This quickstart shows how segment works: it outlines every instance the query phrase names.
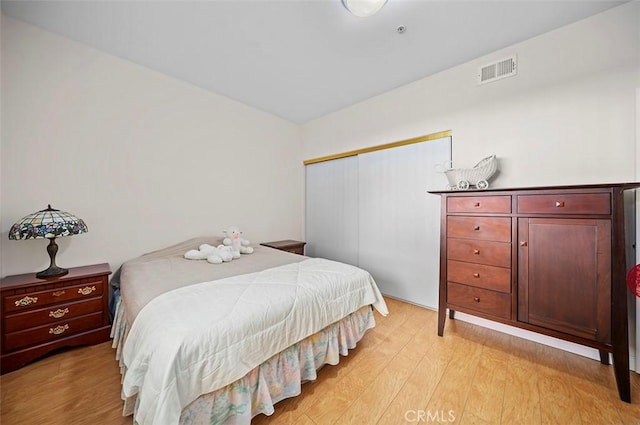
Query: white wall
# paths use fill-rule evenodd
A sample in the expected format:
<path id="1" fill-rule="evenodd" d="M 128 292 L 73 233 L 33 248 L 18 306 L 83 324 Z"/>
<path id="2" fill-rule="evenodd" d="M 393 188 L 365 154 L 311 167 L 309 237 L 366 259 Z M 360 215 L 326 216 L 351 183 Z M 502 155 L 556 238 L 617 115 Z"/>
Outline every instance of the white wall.
<path id="1" fill-rule="evenodd" d="M 635 1 L 493 53 L 430 77 L 412 83 L 301 126 L 303 156 L 305 160 L 452 129 L 452 156 L 455 167 L 469 167 L 488 154 L 496 154 L 500 160 L 500 172 L 491 183 L 492 187 L 506 187 L 634 181 L 636 177 L 635 123 L 635 93 L 640 84 L 640 2 Z M 475 79 L 479 67 L 516 53 L 518 57 L 518 76 L 478 86 Z M 458 319 L 471 321 L 592 357 L 599 358 L 595 350 L 514 329 L 458 313 Z M 632 333 L 632 348 L 636 336 Z M 431 271 L 437 277 L 438 269 Z"/>
<path id="2" fill-rule="evenodd" d="M 58 265 L 66 267 L 109 261 L 114 270 L 125 260 L 194 236 L 221 234 L 222 229 L 232 225 L 240 226 L 252 242 L 302 237 L 304 176 L 298 126 L 281 119 L 7 17 L 1 16 L 2 54 L 1 208 L 1 275 L 38 271 L 48 266 L 45 240 L 11 241 L 6 237 L 10 226 L 24 215 L 45 208 L 48 204 L 82 217 L 90 227 L 87 234 L 59 239 Z"/>

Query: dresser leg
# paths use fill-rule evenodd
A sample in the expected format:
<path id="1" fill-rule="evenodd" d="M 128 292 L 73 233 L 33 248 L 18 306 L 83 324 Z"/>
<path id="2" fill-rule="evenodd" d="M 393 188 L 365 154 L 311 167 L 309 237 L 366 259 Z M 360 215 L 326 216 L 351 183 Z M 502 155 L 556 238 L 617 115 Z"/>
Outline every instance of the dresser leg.
<path id="1" fill-rule="evenodd" d="M 609 352 L 608 352 L 604 350 L 599 350 L 601 364 L 605 365 L 609 365 Z"/>
<path id="2" fill-rule="evenodd" d="M 628 353 L 613 352 L 613 367 L 620 399 L 628 403 L 631 403 L 630 388 L 630 379 L 629 364 Z"/>
<path id="3" fill-rule="evenodd" d="M 438 336 L 443 336 L 444 327 L 446 316 L 446 308 L 442 307 L 441 307 L 438 312 Z"/>
<path id="4" fill-rule="evenodd" d="M 455 311 L 456 310 L 449 309 L 449 317 L 450 319 L 454 319 Z"/>
<path id="5" fill-rule="evenodd" d="M 622 306 L 613 310 L 612 315 L 612 329 L 611 334 L 613 366 L 615 376 L 620 399 L 628 403 L 631 403 L 630 386 L 629 355 L 628 328 L 628 322 L 626 292 L 623 285 L 613 285 L 615 290 L 612 290 L 612 298 L 617 300 L 616 305 Z"/>

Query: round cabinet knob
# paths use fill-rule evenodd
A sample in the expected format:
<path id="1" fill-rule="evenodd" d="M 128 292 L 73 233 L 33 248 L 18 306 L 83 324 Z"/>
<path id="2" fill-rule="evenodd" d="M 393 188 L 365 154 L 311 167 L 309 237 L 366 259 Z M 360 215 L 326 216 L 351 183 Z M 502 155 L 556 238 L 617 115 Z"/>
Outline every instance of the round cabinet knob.
<path id="1" fill-rule="evenodd" d="M 476 296 L 475 298 L 474 296 L 474 301 L 476 302 L 480 302 L 480 298 Z"/>
<path id="2" fill-rule="evenodd" d="M 480 253 L 480 251 L 478 249 L 474 249 L 473 252 L 474 255 L 479 255 Z"/>

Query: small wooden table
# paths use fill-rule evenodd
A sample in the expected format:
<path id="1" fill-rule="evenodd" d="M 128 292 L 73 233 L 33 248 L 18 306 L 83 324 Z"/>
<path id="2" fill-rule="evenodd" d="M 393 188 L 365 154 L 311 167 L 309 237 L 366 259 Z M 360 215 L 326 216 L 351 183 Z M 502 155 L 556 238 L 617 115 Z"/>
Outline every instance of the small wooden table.
<path id="1" fill-rule="evenodd" d="M 291 240 L 283 240 L 279 241 L 266 242 L 259 244 L 261 245 L 296 254 L 304 255 L 304 247 L 306 243 L 301 241 Z"/>

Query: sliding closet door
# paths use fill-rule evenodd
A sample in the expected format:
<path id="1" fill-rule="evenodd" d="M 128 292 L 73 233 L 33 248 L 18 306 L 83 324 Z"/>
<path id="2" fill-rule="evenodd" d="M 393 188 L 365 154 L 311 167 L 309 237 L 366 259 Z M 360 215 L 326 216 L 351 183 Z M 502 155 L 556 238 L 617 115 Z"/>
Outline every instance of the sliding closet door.
<path id="1" fill-rule="evenodd" d="M 370 272 L 384 294 L 431 308 L 437 308 L 438 293 L 440 222 L 440 197 L 428 194 L 427 190 L 444 189 L 448 183 L 444 174 L 435 171 L 436 165 L 451 160 L 451 137 L 447 137 L 359 154 L 354 156 L 306 165 L 306 254 L 312 257 L 324 257 L 358 266 Z"/>
<path id="2" fill-rule="evenodd" d="M 358 191 L 359 206 L 358 210 L 359 236 L 358 240 L 359 266 L 372 274 L 382 293 L 394 297 L 432 308 L 437 308 L 438 302 L 439 252 L 440 236 L 440 197 L 428 194 L 426 190 L 446 188 L 447 180 L 443 174 L 435 172 L 436 165 L 451 160 L 451 137 L 439 139 L 358 155 L 359 180 Z"/>
<path id="3" fill-rule="evenodd" d="M 358 158 L 354 156 L 314 164 L 306 165 L 306 172 L 306 255 L 313 257 L 320 257 L 339 261 L 358 266 Z"/>

